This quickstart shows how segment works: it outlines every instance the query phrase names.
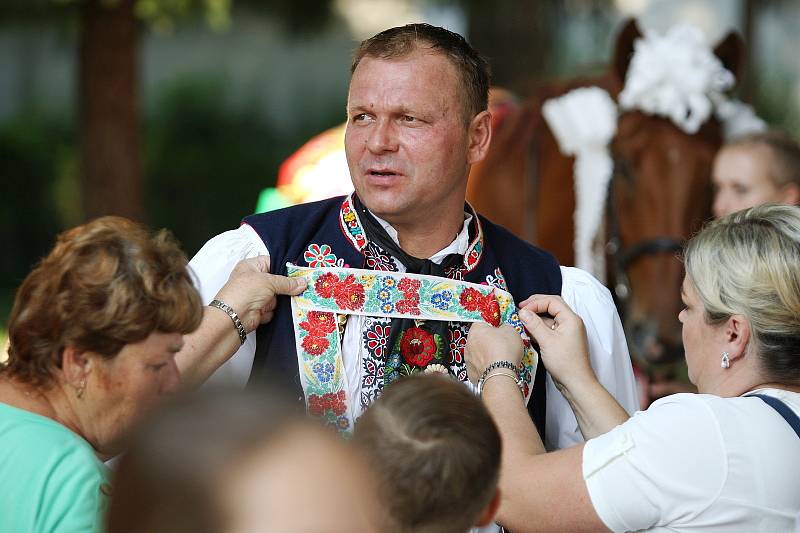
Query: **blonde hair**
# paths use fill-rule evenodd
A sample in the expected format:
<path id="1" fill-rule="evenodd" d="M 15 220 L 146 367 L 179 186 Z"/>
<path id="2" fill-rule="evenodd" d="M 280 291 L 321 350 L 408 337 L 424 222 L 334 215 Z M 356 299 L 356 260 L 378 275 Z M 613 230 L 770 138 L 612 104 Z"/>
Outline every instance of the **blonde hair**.
<path id="1" fill-rule="evenodd" d="M 9 323 L 9 360 L 0 367 L 0 372 L 35 386 L 45 386 L 51 383 L 54 369 L 60 366 L 63 349 L 70 346 L 112 358 L 127 344 L 144 340 L 155 331 L 166 333 L 189 333 L 199 326 L 202 316 L 201 300 L 187 269 L 187 260 L 174 238 L 165 230 L 153 234 L 140 224 L 118 217 L 103 217 L 62 233 L 51 251 L 25 279 L 17 292 Z"/>
<path id="2" fill-rule="evenodd" d="M 758 355 L 766 378 L 781 384 L 800 384 L 800 207 L 796 206 L 766 204 L 730 214 L 710 223 L 688 243 L 684 257 L 686 272 L 703 303 L 708 321 L 715 324 L 722 323 L 735 314 L 743 315 L 751 326 L 750 348 Z"/>

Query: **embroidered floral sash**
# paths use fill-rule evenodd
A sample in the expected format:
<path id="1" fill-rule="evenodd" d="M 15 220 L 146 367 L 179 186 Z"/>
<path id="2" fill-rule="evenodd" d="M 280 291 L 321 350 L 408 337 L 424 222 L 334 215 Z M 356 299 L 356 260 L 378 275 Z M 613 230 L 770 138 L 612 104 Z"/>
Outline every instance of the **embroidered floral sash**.
<path id="1" fill-rule="evenodd" d="M 308 278 L 308 287 L 302 294 L 292 298 L 292 311 L 300 377 L 309 413 L 347 433 L 353 430 L 353 422 L 350 406 L 355 399 L 350 398 L 346 374 L 341 352 L 341 333 L 338 328 L 339 316 L 352 314 L 376 317 L 472 322 L 483 321 L 496 326 L 505 323 L 514 327 L 522 336 L 525 347 L 522 376 L 524 382 L 526 402 L 529 398 L 538 358 L 524 330 L 511 294 L 495 287 L 439 277 L 347 268 L 309 268 L 286 264 L 289 277 L 302 276 Z M 429 364 L 429 360 L 412 361 L 408 364 Z"/>

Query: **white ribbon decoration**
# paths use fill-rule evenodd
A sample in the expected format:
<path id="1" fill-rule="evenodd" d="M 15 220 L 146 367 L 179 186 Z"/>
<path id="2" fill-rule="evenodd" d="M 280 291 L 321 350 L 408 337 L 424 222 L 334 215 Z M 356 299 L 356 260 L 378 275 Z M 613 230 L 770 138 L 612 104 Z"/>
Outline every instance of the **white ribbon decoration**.
<path id="1" fill-rule="evenodd" d="M 650 33 L 636 40 L 623 91 L 619 95 L 619 106 L 621 110 L 636 109 L 652 115 L 664 116 L 686 133 L 693 134 L 715 113 L 723 127 L 725 140 L 766 129 L 766 123 L 755 114 L 752 107 L 724 95 L 736 83 L 733 74 L 725 68 L 708 45 L 699 29 L 686 25 L 677 25 L 661 36 Z M 589 272 L 602 281 L 605 277 L 605 256 L 602 250 L 595 253 L 593 247 L 604 213 L 608 184 L 613 171 L 613 163 L 608 151 L 608 144 L 617 132 L 617 106 L 606 91 L 598 87 L 576 89 L 560 97 L 547 100 L 542 107 L 542 112 L 563 154 L 575 157 L 574 173 L 576 201 L 574 249 L 576 266 Z"/>
<path id="2" fill-rule="evenodd" d="M 752 106 L 745 104 L 738 100 L 734 99 L 728 99 L 724 97 L 715 103 L 715 114 L 720 121 L 723 127 L 723 136 L 726 141 L 733 139 L 752 133 L 763 131 L 767 129 L 767 125 L 761 118 L 756 115 Z"/>
<path id="3" fill-rule="evenodd" d="M 724 67 L 705 40 L 703 33 L 695 27 L 683 24 L 674 26 L 662 37 L 649 32 L 634 42 L 634 52 L 626 76 L 625 87 L 619 95 L 620 107 L 624 109 L 637 109 L 649 114 L 666 117 L 687 133 L 694 134 L 710 117 L 716 102 L 726 99 L 724 93 L 734 86 L 735 79 L 732 73 Z"/>
<path id="4" fill-rule="evenodd" d="M 574 214 L 575 226 L 574 248 L 575 252 L 575 265 L 603 280 L 605 274 L 605 255 L 592 253 L 592 244 L 602 221 L 608 184 L 613 171 L 613 162 L 606 147 L 617 132 L 617 108 L 607 91 L 597 87 L 577 88 L 561 97 L 545 101 L 542 112 L 557 141 L 562 153 L 575 156 L 574 170 L 576 205 Z"/>

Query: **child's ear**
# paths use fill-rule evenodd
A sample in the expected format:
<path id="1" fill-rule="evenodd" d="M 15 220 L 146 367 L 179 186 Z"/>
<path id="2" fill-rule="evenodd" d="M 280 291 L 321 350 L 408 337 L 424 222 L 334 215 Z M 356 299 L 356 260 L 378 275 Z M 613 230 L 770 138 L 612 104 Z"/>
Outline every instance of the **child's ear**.
<path id="1" fill-rule="evenodd" d="M 476 527 L 480 527 L 488 525 L 492 523 L 495 516 L 496 516 L 500 503 L 500 489 L 497 488 L 493 497 L 481 513 L 475 524 Z"/>

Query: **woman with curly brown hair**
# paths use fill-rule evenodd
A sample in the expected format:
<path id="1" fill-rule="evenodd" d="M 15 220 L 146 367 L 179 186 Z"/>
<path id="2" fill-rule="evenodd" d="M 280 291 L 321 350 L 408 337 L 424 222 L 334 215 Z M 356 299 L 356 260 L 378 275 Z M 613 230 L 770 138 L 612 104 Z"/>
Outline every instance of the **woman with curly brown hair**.
<path id="1" fill-rule="evenodd" d="M 25 278 L 16 295 L 9 322 L 9 359 L 0 368 L 0 501 L 0 528 L 4 531 L 99 531 L 101 516 L 110 490 L 102 461 L 120 452 L 120 441 L 130 426 L 160 398 L 177 390 L 185 374 L 190 385 L 199 382 L 239 347 L 237 329 L 254 328 L 260 320 L 269 318 L 267 303 L 276 291 L 294 289 L 293 281 L 271 276 L 254 283 L 251 264 L 243 264 L 217 296 L 242 313 L 241 328 L 232 328 L 228 313 L 203 307 L 189 272 L 185 255 L 166 230 L 153 234 L 140 225 L 121 218 L 104 217 L 61 234 L 50 254 Z M 184 344 L 184 335 L 195 332 Z"/>

